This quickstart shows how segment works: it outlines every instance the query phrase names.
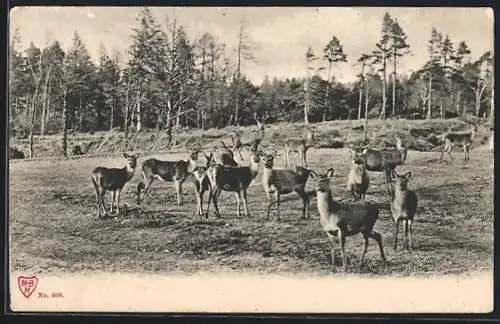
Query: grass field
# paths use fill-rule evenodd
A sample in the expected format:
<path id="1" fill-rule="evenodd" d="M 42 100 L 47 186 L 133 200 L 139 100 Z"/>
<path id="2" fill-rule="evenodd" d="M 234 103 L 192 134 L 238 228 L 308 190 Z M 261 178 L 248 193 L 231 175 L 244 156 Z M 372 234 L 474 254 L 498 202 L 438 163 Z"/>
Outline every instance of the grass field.
<path id="1" fill-rule="evenodd" d="M 222 193 L 219 203 L 222 219 L 215 219 L 211 205 L 209 221 L 192 223 L 196 201 L 192 185 L 187 183 L 184 187 L 184 205 L 177 207 L 174 184 L 155 182 L 150 191 L 151 203 L 144 208 L 151 210 L 137 216 L 135 212 L 135 187 L 140 178 L 139 170 L 126 186 L 121 200 L 122 214 L 119 219 L 98 220 L 95 194 L 90 179 L 90 171 L 98 165 L 122 167 L 125 161 L 118 157 L 60 161 L 21 161 L 10 164 L 9 232 L 11 270 L 40 273 L 91 271 L 149 272 L 252 271 L 267 273 L 328 273 L 329 257 L 328 241 L 321 228 L 315 202 L 313 200 L 311 218 L 307 220 L 300 220 L 301 201 L 295 194 L 285 195 L 281 208 L 282 221 L 264 220 L 267 201 L 262 188 L 259 175 L 249 188 L 248 197 L 251 219 L 237 218 L 235 197 L 229 193 Z M 380 218 L 374 228 L 382 234 L 388 262 L 383 266 L 375 242 L 371 240 L 364 267 L 358 270 L 357 263 L 361 255 L 363 240 L 361 235 L 347 238 L 346 248 L 350 271 L 369 274 L 405 276 L 409 275 L 460 274 L 493 269 L 493 213 L 492 152 L 471 151 L 471 161 L 463 162 L 461 153 L 454 151 L 455 161 L 440 163 L 438 159 L 440 154 L 410 151 L 406 165 L 398 168 L 399 173 L 412 170 L 411 189 L 415 190 L 419 198 L 419 206 L 414 225 L 414 250 L 413 254 L 400 250 L 395 253 L 392 249 L 392 220 L 383 184 L 383 174 L 370 172 L 371 183 L 366 200 L 376 202 L 381 208 Z M 340 200 L 351 200 L 345 188 L 345 181 L 348 171 L 348 152 L 343 149 L 311 149 L 308 158 L 311 168 L 322 171 L 334 166 L 335 176 L 332 182 L 333 196 Z M 158 155 L 162 159 L 179 159 L 185 155 Z M 309 179 L 307 189 L 313 189 L 314 180 Z M 340 254 L 337 253 L 336 263 L 340 272 Z M 158 221 L 150 220 L 152 212 Z M 109 207 L 109 192 L 106 201 Z"/>

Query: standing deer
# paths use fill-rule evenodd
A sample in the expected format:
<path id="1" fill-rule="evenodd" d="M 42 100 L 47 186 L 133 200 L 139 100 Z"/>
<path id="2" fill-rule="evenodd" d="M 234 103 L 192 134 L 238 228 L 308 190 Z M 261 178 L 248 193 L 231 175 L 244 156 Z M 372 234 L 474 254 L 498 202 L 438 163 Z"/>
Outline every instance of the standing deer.
<path id="1" fill-rule="evenodd" d="M 384 172 L 385 176 L 386 190 L 388 195 L 390 195 L 390 190 L 389 185 L 392 181 L 392 172 L 396 167 L 405 163 L 407 156 L 407 151 L 403 144 L 401 139 L 396 135 L 394 137 L 396 141 L 396 146 L 395 148 L 379 150 L 373 149 L 368 148 L 365 146 L 361 154 L 363 159 L 365 160 L 366 170 L 373 172 Z"/>
<path id="2" fill-rule="evenodd" d="M 395 181 L 393 189 L 391 193 L 391 210 L 394 221 L 394 227 L 393 231 L 394 237 L 393 248 L 396 252 L 397 244 L 397 237 L 399 229 L 399 222 L 404 222 L 405 231 L 404 248 L 408 250 L 408 231 L 410 232 L 409 239 L 409 251 L 413 251 L 412 227 L 415 214 L 416 214 L 418 201 L 416 194 L 412 191 L 408 189 L 408 182 L 411 177 L 411 173 L 409 170 L 406 174 L 402 175 L 397 174 L 395 170 L 393 170 L 392 175 Z"/>
<path id="3" fill-rule="evenodd" d="M 304 138 L 297 139 L 293 138 L 286 139 L 284 142 L 284 150 L 285 150 L 283 158 L 283 163 L 284 165 L 288 164 L 288 167 L 291 167 L 290 153 L 294 152 L 299 154 L 299 159 L 301 160 L 302 166 L 308 167 L 307 162 L 307 155 L 306 157 L 307 150 L 315 144 L 314 132 L 310 128 L 306 128 L 306 134 Z"/>
<path id="4" fill-rule="evenodd" d="M 203 196 L 206 191 L 211 191 L 211 184 L 207 175 L 207 171 L 213 160 L 213 152 L 208 155 L 205 154 L 206 163 L 205 166 L 199 166 L 195 167 L 193 171 L 191 176 L 191 180 L 194 186 L 197 199 L 197 211 L 195 215 L 195 220 L 202 217 L 203 211 L 202 207 L 203 205 Z M 209 207 L 210 201 L 208 201 L 207 209 L 205 218 L 208 218 Z"/>
<path id="5" fill-rule="evenodd" d="M 189 159 L 186 161 L 182 160 L 174 161 L 164 161 L 153 158 L 151 158 L 143 162 L 142 167 L 142 174 L 143 178 L 142 181 L 137 184 L 137 204 L 140 205 L 140 198 L 141 190 L 144 189 L 144 196 L 146 196 L 154 180 L 157 179 L 166 182 L 174 182 L 177 195 L 177 205 L 183 205 L 182 192 L 182 186 L 188 175 L 193 171 L 197 164 L 198 156 L 201 150 L 201 145 L 198 145 L 192 148 L 189 144 L 187 148 L 190 152 Z"/>
<path id="6" fill-rule="evenodd" d="M 358 201 L 365 198 L 366 193 L 369 186 L 369 179 L 368 175 L 366 171 L 366 163 L 364 157 L 356 154 L 353 150 L 351 150 L 352 162 L 351 168 L 349 173 L 347 177 L 347 190 L 352 194 L 354 201 Z"/>
<path id="7" fill-rule="evenodd" d="M 310 216 L 309 196 L 305 189 L 306 182 L 311 172 L 309 169 L 299 166 L 297 166 L 295 170 L 285 169 L 274 169 L 274 160 L 277 154 L 276 150 L 272 154 L 267 154 L 261 151 L 261 154 L 264 158 L 264 167 L 262 179 L 262 184 L 265 192 L 270 202 L 267 209 L 266 219 L 269 219 L 270 211 L 273 204 L 276 204 L 277 208 L 277 220 L 280 221 L 280 195 L 296 192 L 300 196 L 303 202 L 302 217 L 304 220 L 306 217 L 306 208 L 308 213 L 308 216 Z M 274 194 L 274 202 L 272 199 L 271 194 Z"/>
<path id="8" fill-rule="evenodd" d="M 340 248 L 342 259 L 342 267 L 345 274 L 347 272 L 344 248 L 346 237 L 361 233 L 364 239 L 364 247 L 359 266 L 363 263 L 368 247 L 368 239 L 373 238 L 378 244 L 382 261 L 386 261 L 383 249 L 381 234 L 373 230 L 373 228 L 379 216 L 379 210 L 377 206 L 367 203 L 350 203 L 338 202 L 333 199 L 330 187 L 330 179 L 335 171 L 331 168 L 324 174 L 319 174 L 313 171 L 310 176 L 316 179 L 317 204 L 321 225 L 327 236 L 331 245 L 331 271 L 334 271 L 334 254 L 335 248 L 334 241 L 334 237 L 338 238 L 340 244 Z"/>
<path id="9" fill-rule="evenodd" d="M 98 218 L 101 218 L 101 206 L 104 212 L 104 217 L 109 216 L 104 203 L 104 196 L 108 190 L 112 191 L 111 204 L 111 213 L 113 213 L 113 208 L 116 201 L 116 211 L 119 215 L 119 206 L 120 194 L 125 184 L 132 179 L 137 165 L 137 160 L 140 154 L 128 155 L 125 151 L 123 155 L 126 160 L 127 158 L 127 165 L 122 168 L 118 168 L 96 167 L 92 172 L 91 179 L 95 189 L 97 200 Z"/>
<path id="10" fill-rule="evenodd" d="M 442 162 L 445 151 L 450 157 L 452 161 L 454 157 L 450 154 L 453 146 L 462 146 L 464 153 L 464 161 L 470 160 L 469 149 L 473 142 L 477 131 L 477 127 L 475 125 L 471 125 L 470 131 L 449 132 L 443 133 L 440 137 L 445 142 L 443 149 L 441 152 L 440 162 L 441 160 Z"/>
<path id="11" fill-rule="evenodd" d="M 209 205 L 212 198 L 217 219 L 220 215 L 217 202 L 222 191 L 234 192 L 237 200 L 237 213 L 238 217 L 241 217 L 240 199 L 242 198 L 246 216 L 250 217 L 247 205 L 247 190 L 253 179 L 257 176 L 260 160 L 260 156 L 259 152 L 251 150 L 250 166 L 224 166 L 213 161 L 207 171 L 207 175 L 211 185 L 211 189 L 208 203 Z"/>

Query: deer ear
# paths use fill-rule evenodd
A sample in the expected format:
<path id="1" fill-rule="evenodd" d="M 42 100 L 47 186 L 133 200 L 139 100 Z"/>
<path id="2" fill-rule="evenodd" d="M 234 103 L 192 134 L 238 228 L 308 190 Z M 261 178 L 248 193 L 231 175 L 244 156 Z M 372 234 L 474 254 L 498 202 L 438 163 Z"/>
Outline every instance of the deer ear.
<path id="1" fill-rule="evenodd" d="M 126 159 L 127 158 L 130 156 L 125 152 L 124 151 L 123 155 Z"/>
<path id="2" fill-rule="evenodd" d="M 141 154 L 140 153 L 136 153 L 135 156 L 137 159 Z"/>
<path id="3" fill-rule="evenodd" d="M 408 180 L 409 179 L 411 178 L 411 171 L 408 171 L 405 176 Z"/>
<path id="4" fill-rule="evenodd" d="M 274 151 L 272 154 L 273 157 L 276 157 L 277 155 L 277 151 Z"/>
<path id="5" fill-rule="evenodd" d="M 330 168 L 327 172 L 326 176 L 328 177 L 332 177 L 334 172 L 334 169 L 332 168 Z"/>
<path id="6" fill-rule="evenodd" d="M 312 178 L 316 178 L 317 177 L 317 173 L 313 170 L 312 169 L 308 170 L 310 171 L 310 177 Z"/>

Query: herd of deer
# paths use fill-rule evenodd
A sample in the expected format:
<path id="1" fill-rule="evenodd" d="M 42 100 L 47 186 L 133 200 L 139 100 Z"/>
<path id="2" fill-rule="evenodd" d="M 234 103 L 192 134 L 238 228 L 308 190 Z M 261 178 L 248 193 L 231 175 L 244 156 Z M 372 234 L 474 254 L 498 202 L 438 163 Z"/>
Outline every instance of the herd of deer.
<path id="1" fill-rule="evenodd" d="M 366 145 L 362 147 L 349 147 L 352 161 L 351 168 L 347 176 L 347 190 L 352 194 L 354 202 L 336 201 L 332 196 L 330 181 L 335 171 L 332 167 L 325 173 L 319 173 L 307 167 L 306 151 L 315 144 L 314 132 L 308 128 L 306 137 L 299 140 L 285 139 L 283 161 L 290 168 L 280 169 L 274 167 L 278 152 L 266 153 L 261 147 L 264 124 L 255 117 L 261 136 L 248 143 L 242 144 L 238 131 L 233 138 L 233 145 L 230 149 L 222 142 L 223 148 L 205 155 L 205 165 L 198 165 L 198 157 L 202 149 L 201 145 L 187 147 L 190 153 L 187 160 L 167 161 L 150 158 L 142 162 L 142 179 L 136 187 L 137 204 L 140 205 L 142 190 L 144 199 L 155 179 L 175 184 L 178 205 L 182 204 L 182 184 L 188 180 L 194 185 L 197 201 L 195 220 L 203 216 L 203 199 L 205 192 L 209 192 L 208 203 L 205 217 L 208 218 L 210 202 L 214 206 L 216 217 L 220 217 L 218 206 L 218 199 L 222 191 L 234 192 L 237 202 L 237 216 L 241 216 L 240 200 L 242 199 L 246 217 L 250 217 L 247 204 L 247 188 L 258 175 L 260 163 L 263 159 L 263 168 L 261 182 L 269 201 L 266 218 L 269 219 L 271 207 L 276 204 L 276 219 L 280 220 L 280 196 L 295 192 L 302 200 L 302 218 L 310 217 L 310 199 L 315 196 L 321 225 L 331 243 L 331 269 L 334 270 L 334 237 L 340 242 L 343 272 L 347 272 L 344 250 L 346 237 L 361 233 L 364 238 L 364 251 L 359 265 L 363 262 L 368 246 L 368 239 L 372 237 L 378 244 L 382 261 L 386 260 L 383 249 L 381 234 L 373 230 L 379 215 L 379 208 L 374 204 L 364 201 L 369 185 L 369 179 L 367 171 L 384 173 L 387 192 L 393 219 L 393 248 L 396 252 L 399 224 L 403 221 L 405 229 L 404 249 L 413 251 L 412 225 L 417 209 L 418 200 L 414 191 L 408 189 L 408 183 L 411 178 L 411 171 L 401 175 L 396 172 L 396 167 L 404 164 L 407 158 L 407 150 L 398 136 L 394 136 L 396 143 L 395 147 L 386 149 L 372 149 Z M 118 214 L 120 194 L 126 182 L 131 180 L 137 165 L 138 154 L 131 155 L 124 153 L 127 164 L 123 169 L 98 167 L 92 171 L 92 178 L 98 201 L 98 214 L 101 219 L 101 206 L 105 216 L 109 215 L 103 202 L 106 191 L 112 191 L 111 213 L 115 205 Z M 456 132 L 449 131 L 441 136 L 445 144 L 441 156 L 441 161 L 445 151 L 452 159 L 451 150 L 452 145 L 462 146 L 465 154 L 465 160 L 469 159 L 469 149 L 475 137 L 476 125 L 470 131 Z M 241 151 L 245 147 L 250 153 L 249 166 L 240 166 L 234 158 L 236 151 L 242 159 Z M 303 165 L 291 169 L 290 152 L 298 152 Z M 307 192 L 305 188 L 309 177 L 316 180 L 316 191 Z"/>

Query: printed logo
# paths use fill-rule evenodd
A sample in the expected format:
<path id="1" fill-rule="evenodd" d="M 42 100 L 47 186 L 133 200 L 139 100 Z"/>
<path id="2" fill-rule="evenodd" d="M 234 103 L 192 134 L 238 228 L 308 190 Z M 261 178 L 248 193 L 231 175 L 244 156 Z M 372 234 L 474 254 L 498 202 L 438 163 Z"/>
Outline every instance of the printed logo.
<path id="1" fill-rule="evenodd" d="M 17 279 L 19 288 L 22 294 L 27 298 L 29 298 L 33 293 L 37 287 L 38 282 L 38 278 L 35 276 L 25 277 L 27 276 L 19 276 Z"/>

